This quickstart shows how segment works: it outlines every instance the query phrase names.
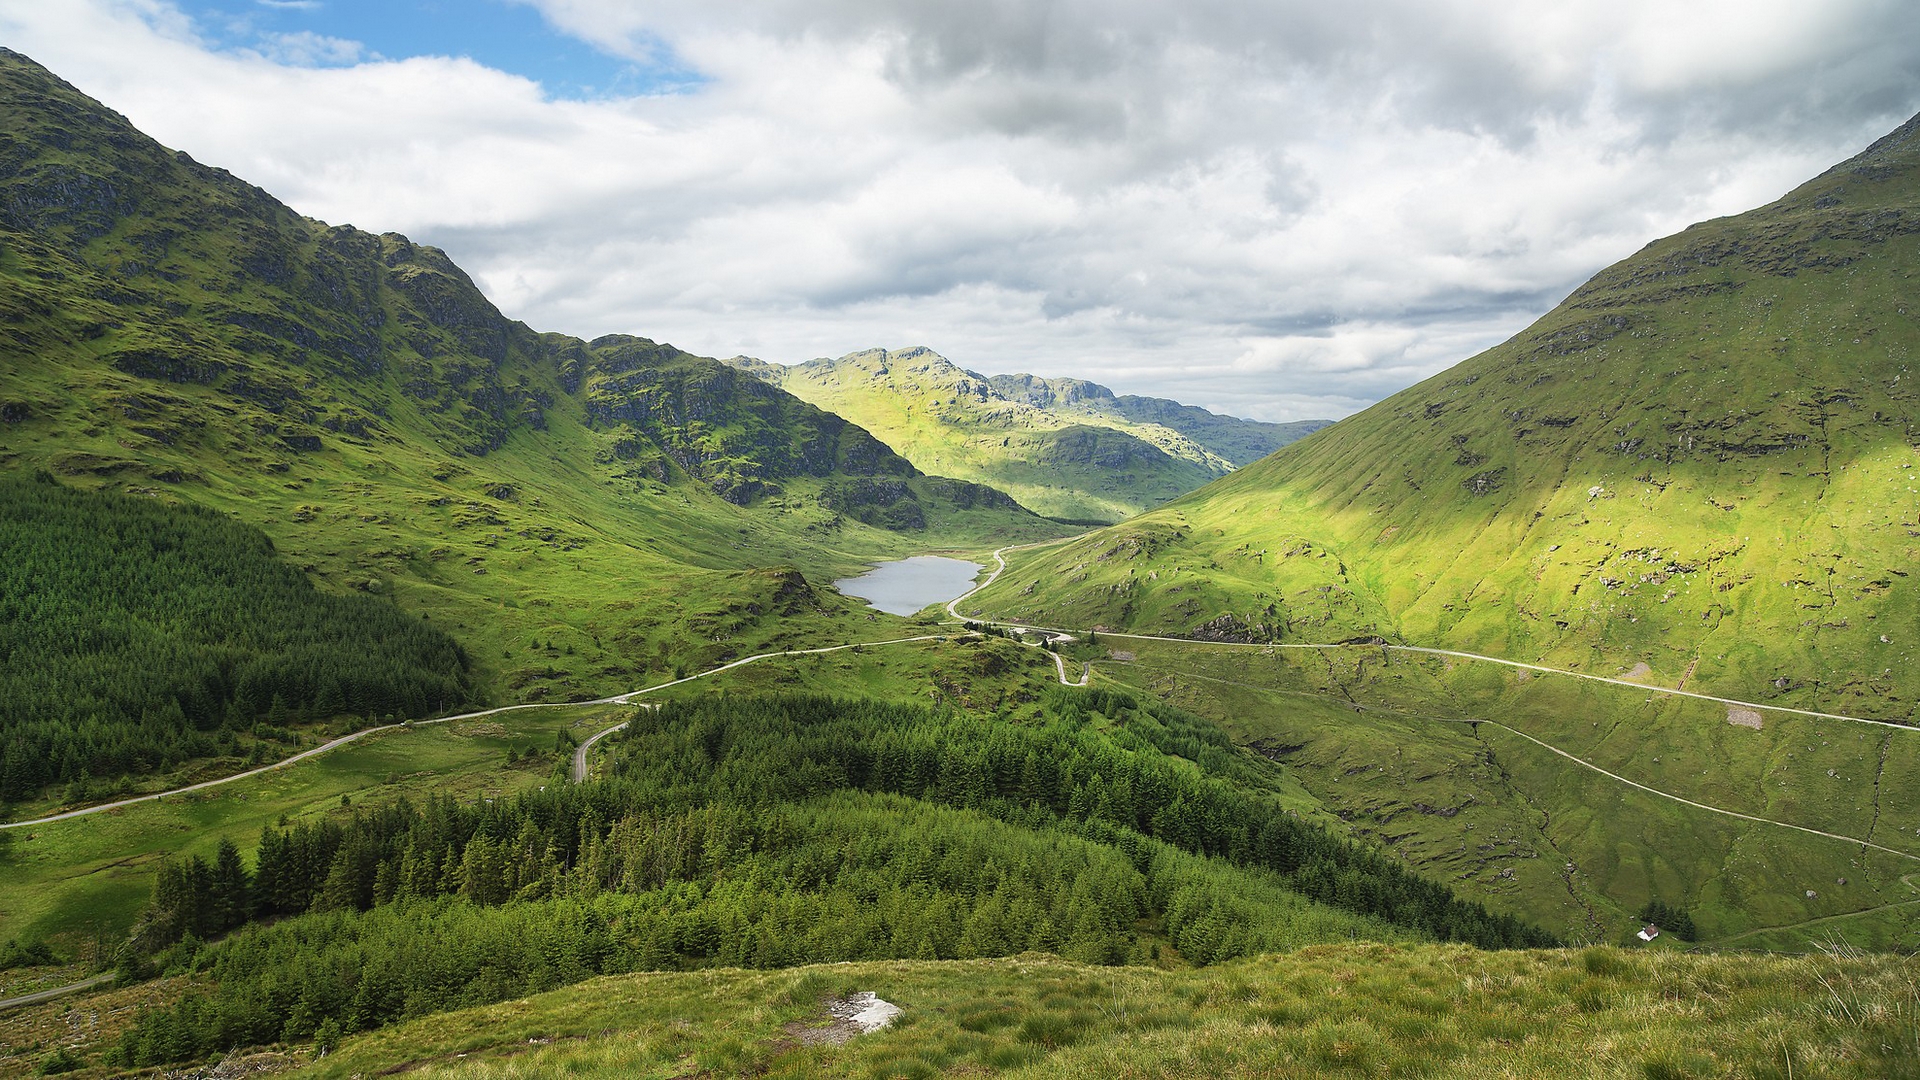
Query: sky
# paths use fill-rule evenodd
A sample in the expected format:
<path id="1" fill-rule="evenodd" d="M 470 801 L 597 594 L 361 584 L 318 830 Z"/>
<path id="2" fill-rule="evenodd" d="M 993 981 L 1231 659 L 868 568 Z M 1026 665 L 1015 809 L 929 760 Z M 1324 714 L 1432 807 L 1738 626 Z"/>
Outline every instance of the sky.
<path id="1" fill-rule="evenodd" d="M 977 372 L 1073 376 L 1262 420 L 1339 418 L 1518 332 L 1597 270 L 1690 223 L 1769 202 L 1920 111 L 1920 44 L 1909 0 L 1527 0 L 913 0 L 0 0 L 0 43 L 32 57 L 164 143 L 254 182 L 304 214 L 443 247 L 511 318 L 577 336 L 634 333 L 704 355 L 796 362 L 877 347 L 926 346 Z"/>

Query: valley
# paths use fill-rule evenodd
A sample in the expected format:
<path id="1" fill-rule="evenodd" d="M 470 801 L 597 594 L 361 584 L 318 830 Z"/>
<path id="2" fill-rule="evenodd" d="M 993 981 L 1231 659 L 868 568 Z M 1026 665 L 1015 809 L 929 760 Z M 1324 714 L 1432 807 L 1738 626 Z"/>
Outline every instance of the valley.
<path id="1" fill-rule="evenodd" d="M 1911 954 L 1920 949 L 1920 727 L 1915 727 L 1916 513 L 1908 269 L 1920 258 L 1920 118 L 1772 205 L 1694 227 L 1605 270 L 1522 334 L 1333 426 L 1258 424 L 1070 379 L 977 375 L 926 349 L 874 350 L 793 366 L 706 358 L 627 333 L 579 339 L 510 320 L 437 248 L 303 217 L 242 180 L 166 149 L 25 57 L 0 49 L 0 687 L 1 998 L 111 974 L 72 997 L 0 1009 L 0 1071 L 120 1075 L 222 1059 L 300 1075 L 1174 1075 L 1561 1075 L 1910 1075 L 1920 1057 Z M 935 554 L 992 566 L 957 600 L 893 615 L 826 584 L 879 561 Z M 835 1043 L 810 1034 L 860 992 L 906 1008 L 894 1026 Z"/>

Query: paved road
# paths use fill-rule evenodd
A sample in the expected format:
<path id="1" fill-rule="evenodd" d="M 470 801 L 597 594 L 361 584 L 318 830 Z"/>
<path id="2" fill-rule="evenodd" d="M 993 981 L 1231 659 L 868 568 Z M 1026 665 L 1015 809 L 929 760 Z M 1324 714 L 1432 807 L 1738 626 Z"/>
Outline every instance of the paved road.
<path id="1" fill-rule="evenodd" d="M 1090 683 L 1091 664 L 1084 665 L 1078 682 L 1069 679 L 1064 658 L 1047 645 L 1074 641 L 1072 634 L 1056 629 L 1028 628 L 1017 624 L 992 622 L 969 618 L 960 614 L 957 605 L 993 583 L 1006 568 L 1005 553 L 1009 551 L 1046 546 L 1063 542 L 1061 539 L 1028 544 L 1007 546 L 992 552 L 996 565 L 986 578 L 945 606 L 949 616 L 964 622 L 971 621 L 984 625 L 1037 630 L 1049 635 L 1046 644 L 1031 646 L 1045 648 L 1055 662 L 1060 683 L 1067 686 L 1084 687 Z"/>
<path id="2" fill-rule="evenodd" d="M 1069 680 L 1064 659 L 1058 652 L 1048 650 L 1056 664 L 1060 683 L 1067 686 L 1086 687 L 1089 682 L 1091 671 L 1091 664 L 1085 664 L 1078 682 Z"/>
<path id="3" fill-rule="evenodd" d="M 68 985 L 0 1000 L 0 1010 L 22 1007 L 93 988 L 111 982 L 115 977 L 115 973 L 108 972 Z"/>

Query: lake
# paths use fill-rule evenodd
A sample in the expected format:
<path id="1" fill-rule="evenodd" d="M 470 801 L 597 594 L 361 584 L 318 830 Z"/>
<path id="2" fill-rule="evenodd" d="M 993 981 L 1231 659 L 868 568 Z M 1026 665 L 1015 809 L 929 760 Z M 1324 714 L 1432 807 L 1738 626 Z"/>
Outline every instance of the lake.
<path id="1" fill-rule="evenodd" d="M 966 560 L 934 556 L 918 556 L 884 563 L 861 575 L 837 580 L 832 585 L 845 595 L 868 601 L 870 606 L 890 614 L 910 615 L 931 604 L 948 602 L 968 592 L 983 566 Z"/>

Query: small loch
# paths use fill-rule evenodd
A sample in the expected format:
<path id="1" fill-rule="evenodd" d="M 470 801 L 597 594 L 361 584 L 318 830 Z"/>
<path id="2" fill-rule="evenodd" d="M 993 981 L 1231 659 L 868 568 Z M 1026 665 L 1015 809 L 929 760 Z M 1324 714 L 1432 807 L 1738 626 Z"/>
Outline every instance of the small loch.
<path id="1" fill-rule="evenodd" d="M 836 580 L 832 585 L 845 595 L 865 600 L 872 607 L 891 614 L 910 615 L 931 604 L 945 604 L 970 590 L 983 565 L 966 560 L 936 556 L 914 556 L 906 559 L 882 563 L 862 575 Z"/>

